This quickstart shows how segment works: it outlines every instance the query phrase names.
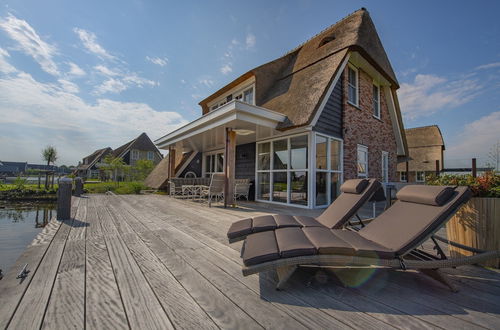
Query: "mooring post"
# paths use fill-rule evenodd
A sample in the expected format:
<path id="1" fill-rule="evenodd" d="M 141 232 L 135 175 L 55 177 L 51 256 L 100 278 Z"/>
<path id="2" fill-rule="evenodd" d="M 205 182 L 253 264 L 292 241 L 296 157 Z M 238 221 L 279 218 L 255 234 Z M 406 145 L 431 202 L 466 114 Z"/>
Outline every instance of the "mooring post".
<path id="1" fill-rule="evenodd" d="M 80 197 L 83 193 L 83 179 L 79 177 L 76 177 L 75 180 L 75 195 L 76 197 Z"/>
<path id="2" fill-rule="evenodd" d="M 67 220 L 71 218 L 71 209 L 72 187 L 72 179 L 68 178 L 63 178 L 59 180 L 59 183 L 57 197 L 57 220 Z"/>

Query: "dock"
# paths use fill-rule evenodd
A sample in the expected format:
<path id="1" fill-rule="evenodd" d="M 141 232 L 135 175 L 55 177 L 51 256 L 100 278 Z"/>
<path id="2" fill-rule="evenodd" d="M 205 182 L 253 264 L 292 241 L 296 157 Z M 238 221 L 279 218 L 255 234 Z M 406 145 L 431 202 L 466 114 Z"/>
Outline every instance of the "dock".
<path id="1" fill-rule="evenodd" d="M 231 223 L 241 218 L 270 213 L 317 215 L 318 211 L 247 202 L 242 202 L 235 208 L 209 207 L 202 203 L 153 194 L 149 195 L 90 195 L 72 199 L 72 219 L 60 221 L 53 218 L 0 281 L 0 329 L 109 329 L 202 329 L 241 328 L 326 329 L 330 328 L 369 329 L 421 329 L 426 328 L 457 329 L 500 329 L 500 272 L 475 266 L 443 270 L 460 291 L 455 294 L 441 284 L 417 272 L 379 269 L 301 269 L 295 273 L 283 291 L 275 290 L 275 274 L 271 273 L 242 277 L 240 256 L 241 242 L 228 244 L 226 233 Z M 26 263 L 27 273 L 17 278 Z"/>

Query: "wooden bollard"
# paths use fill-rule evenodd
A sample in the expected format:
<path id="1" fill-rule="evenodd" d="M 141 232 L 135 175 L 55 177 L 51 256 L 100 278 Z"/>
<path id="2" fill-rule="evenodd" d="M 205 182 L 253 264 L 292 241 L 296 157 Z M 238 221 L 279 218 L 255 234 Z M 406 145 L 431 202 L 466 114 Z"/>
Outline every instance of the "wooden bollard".
<path id="1" fill-rule="evenodd" d="M 72 179 L 68 178 L 63 178 L 59 180 L 57 196 L 57 220 L 67 220 L 71 218 L 71 209 L 72 187 Z"/>
<path id="2" fill-rule="evenodd" d="M 75 196 L 78 197 L 79 197 L 84 193 L 83 188 L 83 182 L 82 178 L 78 177 L 76 178 L 75 179 Z"/>

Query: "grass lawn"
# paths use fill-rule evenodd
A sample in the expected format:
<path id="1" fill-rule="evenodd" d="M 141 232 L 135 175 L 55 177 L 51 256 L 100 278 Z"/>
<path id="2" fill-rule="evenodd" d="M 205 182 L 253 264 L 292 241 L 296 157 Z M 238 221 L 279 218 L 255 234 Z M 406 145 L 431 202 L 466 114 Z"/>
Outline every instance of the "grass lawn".
<path id="1" fill-rule="evenodd" d="M 106 193 L 107 191 L 111 191 L 117 194 L 139 194 L 141 190 L 144 190 L 148 188 L 141 182 L 139 181 L 132 181 L 128 182 L 108 182 L 88 183 L 84 184 L 84 190 L 89 193 Z"/>
<path id="2" fill-rule="evenodd" d="M 46 190 L 43 184 L 42 183 L 39 189 L 37 184 L 26 184 L 22 186 L 23 191 L 24 190 L 39 191 L 44 191 Z M 14 184 L 1 184 L 0 182 L 0 191 L 4 191 L 13 190 L 18 188 L 18 185 Z M 53 188 L 49 187 L 48 191 L 56 191 L 58 187 L 59 186 L 55 183 Z"/>

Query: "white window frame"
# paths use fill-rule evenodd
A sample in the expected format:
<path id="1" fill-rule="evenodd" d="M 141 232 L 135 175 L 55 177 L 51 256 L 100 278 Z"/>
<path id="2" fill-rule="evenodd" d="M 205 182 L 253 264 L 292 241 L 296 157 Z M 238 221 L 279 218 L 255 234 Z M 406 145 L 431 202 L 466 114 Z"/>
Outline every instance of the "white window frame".
<path id="1" fill-rule="evenodd" d="M 415 182 L 425 182 L 425 171 L 416 171 L 415 174 Z M 419 173 L 422 173 L 423 175 L 423 179 L 420 180 L 419 177 Z"/>
<path id="2" fill-rule="evenodd" d="M 311 180 L 313 184 L 311 189 L 313 198 L 312 205 L 313 208 L 321 208 L 330 205 L 333 201 L 332 199 L 330 185 L 331 187 L 331 180 L 332 174 L 339 174 L 339 183 L 342 184 L 344 179 L 343 175 L 344 171 L 344 147 L 342 139 L 331 136 L 324 134 L 318 133 L 314 133 L 314 141 L 312 141 L 314 158 L 313 161 Z M 327 173 L 327 180 L 326 184 L 327 188 L 327 199 L 325 204 L 316 205 L 316 172 L 323 172 Z M 327 139 L 327 169 L 318 169 L 316 162 L 316 143 L 318 137 L 322 137 Z M 332 140 L 340 142 L 340 165 L 338 170 L 331 170 L 331 144 Z"/>
<path id="3" fill-rule="evenodd" d="M 310 208 L 312 204 L 311 184 L 312 180 L 311 157 L 312 157 L 311 148 L 312 135 L 308 132 L 302 132 L 296 134 L 286 135 L 258 141 L 256 143 L 255 172 L 255 199 L 256 201 L 280 205 L 284 205 L 302 208 Z M 299 136 L 307 136 L 308 140 L 308 160 L 307 164 L 308 168 L 304 169 L 291 169 L 291 139 Z M 308 177 L 308 182 L 307 186 L 308 192 L 308 200 L 306 205 L 291 203 L 291 185 L 289 183 L 291 179 L 291 172 L 306 172 Z M 287 202 L 277 202 L 272 200 L 273 194 L 273 189 L 274 173 L 278 172 L 287 172 Z M 283 140 L 283 139 L 287 140 L 288 158 L 287 169 L 274 169 L 274 149 L 273 142 L 279 140 Z M 270 143 L 270 166 L 269 170 L 258 170 L 258 151 L 259 145 L 264 143 Z M 261 173 L 270 173 L 270 185 L 269 189 L 270 199 L 268 200 L 258 198 L 259 185 L 258 174 Z"/>
<path id="4" fill-rule="evenodd" d="M 380 90 L 380 86 L 378 83 L 374 82 L 373 81 L 372 90 L 372 94 L 373 92 L 373 88 L 376 87 L 377 89 L 377 102 L 375 102 L 375 95 L 372 95 L 372 109 L 373 113 L 372 114 L 375 118 L 380 119 L 381 119 L 381 103 L 380 96 L 381 98 Z"/>
<path id="5" fill-rule="evenodd" d="M 225 167 L 224 160 L 224 149 L 218 149 L 212 151 L 203 153 L 202 156 L 202 177 L 210 177 L 214 173 L 224 173 L 224 165 Z M 223 161 L 222 171 L 211 171 L 214 169 L 210 168 L 210 172 L 206 170 L 206 160 L 207 156 L 210 156 L 215 155 L 215 164 L 217 164 L 217 155 L 222 153 Z"/>
<path id="6" fill-rule="evenodd" d="M 352 105 L 359 108 L 359 69 L 349 63 L 348 67 L 347 78 L 348 98 L 347 102 Z M 355 94 L 356 102 L 352 102 L 349 98 L 349 88 L 351 87 L 355 88 Z M 352 70 L 355 74 L 356 86 L 354 86 L 350 83 L 349 76 L 349 70 Z"/>
<path id="7" fill-rule="evenodd" d="M 408 173 L 405 171 L 401 171 L 400 174 L 400 182 L 408 182 Z M 406 179 L 403 179 L 403 172 L 405 175 Z"/>
<path id="8" fill-rule="evenodd" d="M 224 96 L 219 98 L 215 101 L 208 104 L 207 106 L 210 112 L 211 111 L 216 110 L 227 103 L 231 102 L 235 100 L 242 102 L 243 102 L 244 97 L 244 93 L 250 90 L 252 90 L 252 98 L 251 103 L 245 102 L 246 103 L 253 105 L 255 105 L 255 85 L 252 81 L 252 83 L 244 86 L 245 87 L 240 88 L 233 92 L 230 91 L 229 93 L 224 95 Z M 228 101 L 227 100 L 230 95 L 232 100 Z"/>
<path id="9" fill-rule="evenodd" d="M 130 152 L 130 156 L 131 160 L 138 160 L 140 156 L 139 150 L 133 149 Z"/>
<path id="10" fill-rule="evenodd" d="M 148 151 L 147 154 L 147 159 L 153 161 L 154 161 L 154 152 L 152 151 Z"/>
<path id="11" fill-rule="evenodd" d="M 364 145 L 358 144 L 357 146 L 356 161 L 357 177 L 360 178 L 366 178 L 368 177 L 369 169 L 368 164 L 369 166 L 369 151 L 368 147 Z M 359 172 L 358 163 L 360 163 L 359 160 L 358 153 L 361 151 L 366 152 L 366 163 L 365 165 L 366 173 L 363 173 L 365 174 Z"/>
<path id="12" fill-rule="evenodd" d="M 390 181 L 389 178 L 389 152 L 385 151 L 382 151 L 381 154 L 382 155 L 381 160 L 381 178 L 383 183 L 387 183 Z M 387 157 L 387 162 L 384 162 L 384 158 Z M 384 181 L 384 173 L 386 177 Z"/>

